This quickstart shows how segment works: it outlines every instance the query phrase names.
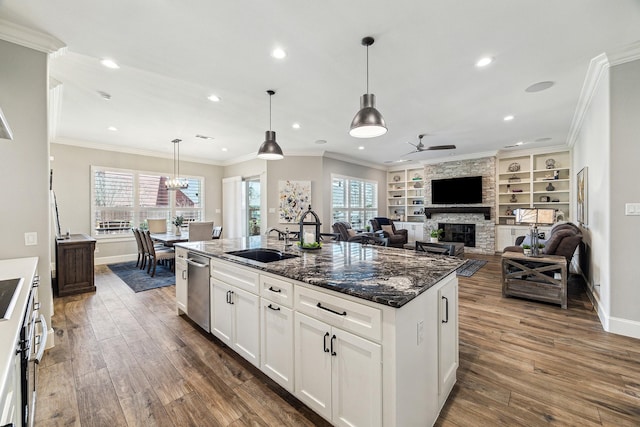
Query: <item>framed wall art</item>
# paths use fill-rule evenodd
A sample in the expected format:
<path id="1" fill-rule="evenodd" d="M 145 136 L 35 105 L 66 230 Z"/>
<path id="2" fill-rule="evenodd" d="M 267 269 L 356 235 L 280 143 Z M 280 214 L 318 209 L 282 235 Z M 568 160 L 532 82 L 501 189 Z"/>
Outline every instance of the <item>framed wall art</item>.
<path id="1" fill-rule="evenodd" d="M 303 213 L 308 209 L 311 202 L 311 181 L 300 181 L 286 180 L 284 181 L 279 181 L 279 223 L 287 224 L 292 223 L 298 223 Z"/>
<path id="2" fill-rule="evenodd" d="M 587 226 L 588 222 L 588 169 L 589 168 L 585 167 L 577 173 L 577 220 L 581 225 Z"/>

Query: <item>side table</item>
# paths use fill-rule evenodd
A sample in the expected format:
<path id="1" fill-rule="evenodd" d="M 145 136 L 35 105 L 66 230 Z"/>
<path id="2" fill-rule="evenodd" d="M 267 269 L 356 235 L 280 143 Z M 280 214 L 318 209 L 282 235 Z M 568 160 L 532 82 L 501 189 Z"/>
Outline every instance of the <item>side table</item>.
<path id="1" fill-rule="evenodd" d="M 504 252 L 502 256 L 502 297 L 513 296 L 560 304 L 563 309 L 567 309 L 567 262 L 565 257 L 554 255 L 546 255 L 539 257 L 528 256 L 518 252 Z"/>

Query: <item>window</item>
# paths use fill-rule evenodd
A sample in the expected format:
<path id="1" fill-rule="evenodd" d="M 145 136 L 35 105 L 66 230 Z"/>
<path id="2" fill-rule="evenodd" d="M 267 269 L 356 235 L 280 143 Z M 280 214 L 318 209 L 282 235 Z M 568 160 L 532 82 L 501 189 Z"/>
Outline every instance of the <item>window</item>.
<path id="1" fill-rule="evenodd" d="M 166 219 L 169 230 L 170 220 L 178 215 L 183 215 L 186 222 L 193 221 L 201 221 L 204 217 L 204 205 L 203 201 L 204 181 L 203 177 L 188 177 L 189 187 L 183 190 L 168 191 L 165 187 L 166 176 L 154 173 L 92 166 L 92 205 L 91 210 L 92 224 L 92 235 L 96 237 L 110 237 L 129 236 L 131 227 L 139 226 L 144 223 L 146 219 Z"/>
<path id="2" fill-rule="evenodd" d="M 332 223 L 339 221 L 349 222 L 354 229 L 363 229 L 369 224 L 369 220 L 377 216 L 378 212 L 377 190 L 378 182 L 340 176 L 332 176 Z"/>

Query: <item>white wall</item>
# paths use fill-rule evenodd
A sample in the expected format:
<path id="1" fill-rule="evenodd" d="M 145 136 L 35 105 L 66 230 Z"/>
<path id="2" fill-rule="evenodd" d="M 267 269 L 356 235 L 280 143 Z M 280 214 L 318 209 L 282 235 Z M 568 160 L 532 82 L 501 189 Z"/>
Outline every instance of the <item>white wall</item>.
<path id="1" fill-rule="evenodd" d="M 60 144 L 51 144 L 51 154 L 54 159 L 51 163 L 53 171 L 53 186 L 58 204 L 59 216 L 62 230 L 70 229 L 72 233 L 91 234 L 91 224 L 90 209 L 91 205 L 90 172 L 91 165 L 155 172 L 171 175 L 173 170 L 173 159 L 138 155 Z M 220 166 L 190 162 L 180 160 L 180 170 L 185 175 L 201 176 L 205 178 L 205 220 L 222 225 L 222 214 L 215 211 L 222 208 L 222 195 L 221 182 L 224 169 Z M 137 252 L 135 240 L 131 237 L 112 239 L 98 239 L 97 246 L 96 263 L 116 262 L 134 257 Z"/>
<path id="2" fill-rule="evenodd" d="M 607 67 L 603 72 L 593 92 L 591 101 L 585 113 L 584 120 L 574 147 L 572 160 L 574 175 L 584 168 L 588 166 L 588 194 L 587 225 L 582 227 L 584 243 L 589 247 L 587 263 L 589 270 L 583 272 L 591 288 L 598 299 L 599 309 L 605 314 L 600 318 L 608 318 L 610 311 L 610 296 L 611 292 L 610 269 L 610 234 L 609 230 L 610 216 L 609 210 L 610 202 L 610 122 L 609 99 L 609 71 Z M 575 190 L 572 194 L 571 206 L 577 206 L 577 195 Z"/>
<path id="3" fill-rule="evenodd" d="M 610 175 L 611 180 L 610 213 L 610 258 L 611 266 L 610 321 L 611 331 L 626 334 L 634 330 L 636 337 L 640 338 L 640 285 L 637 266 L 640 259 L 640 247 L 638 243 L 640 236 L 640 216 L 625 216 L 625 203 L 640 203 L 640 190 L 638 172 L 640 157 L 640 59 L 611 67 L 610 73 L 611 139 Z"/>
<path id="4" fill-rule="evenodd" d="M 640 234 L 640 216 L 625 216 L 625 203 L 640 203 L 640 188 L 636 174 L 640 157 L 640 146 L 638 140 L 640 126 L 640 60 L 616 63 L 609 67 L 607 56 L 602 56 L 598 66 L 590 68 L 590 78 L 595 82 L 590 90 L 583 91 L 582 97 L 587 106 L 580 124 L 573 151 L 574 170 L 578 173 L 583 167 L 588 166 L 588 223 L 584 228 L 585 241 L 590 247 L 590 265 L 587 277 L 596 297 L 599 315 L 605 330 L 624 335 L 640 338 L 640 288 L 637 277 L 637 266 L 640 255 L 637 239 Z M 596 81 L 593 75 L 600 75 Z"/>
<path id="5" fill-rule="evenodd" d="M 47 132 L 48 68 L 47 54 L 0 40 L 0 105 L 13 132 L 14 140 L 0 139 L 0 218 L 2 237 L 0 248 L 0 259 L 27 257 L 39 257 L 38 272 L 40 279 L 39 297 L 42 304 L 40 311 L 51 325 L 50 318 L 53 312 L 50 267 L 50 226 L 49 203 L 49 148 Z M 25 246 L 24 232 L 37 232 L 38 245 Z"/>

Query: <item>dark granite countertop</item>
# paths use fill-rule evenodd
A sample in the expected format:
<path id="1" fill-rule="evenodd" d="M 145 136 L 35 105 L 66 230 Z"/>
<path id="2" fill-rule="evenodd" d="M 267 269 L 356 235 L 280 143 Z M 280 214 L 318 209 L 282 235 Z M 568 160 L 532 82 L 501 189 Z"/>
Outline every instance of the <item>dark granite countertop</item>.
<path id="1" fill-rule="evenodd" d="M 244 239 L 225 239 L 202 242 L 180 243 L 176 245 L 214 258 L 218 258 L 252 268 L 389 306 L 399 308 L 431 287 L 459 267 L 465 261 L 454 257 L 433 255 L 409 250 L 342 242 L 323 242 L 322 248 L 317 250 L 302 250 L 295 245 L 285 249 L 283 240 L 258 236 Z M 300 256 L 270 263 L 262 263 L 227 254 L 227 252 L 250 248 L 266 248 L 275 249 Z"/>

